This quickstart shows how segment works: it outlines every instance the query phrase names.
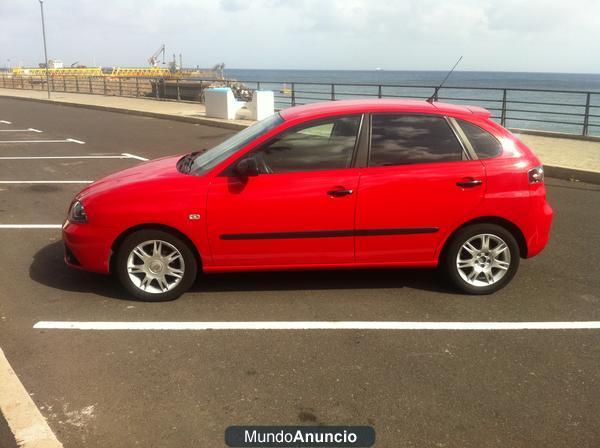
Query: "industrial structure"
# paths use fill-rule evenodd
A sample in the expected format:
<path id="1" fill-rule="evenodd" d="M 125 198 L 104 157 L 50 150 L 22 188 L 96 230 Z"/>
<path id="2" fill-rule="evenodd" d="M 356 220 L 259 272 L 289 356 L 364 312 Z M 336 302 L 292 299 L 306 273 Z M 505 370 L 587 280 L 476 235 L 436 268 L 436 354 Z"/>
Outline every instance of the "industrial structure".
<path id="1" fill-rule="evenodd" d="M 48 60 L 48 74 L 52 77 L 132 77 L 159 78 L 197 78 L 224 79 L 224 64 L 220 63 L 211 68 L 203 69 L 192 69 L 184 70 L 182 64 L 182 57 L 179 53 L 179 63 L 173 53 L 173 60 L 168 63 L 168 67 L 160 67 L 165 65 L 165 59 L 166 47 L 163 43 L 148 59 L 149 67 L 89 67 L 73 64 L 69 67 L 65 68 L 61 60 Z M 14 76 L 46 76 L 46 65 L 43 63 L 37 68 L 14 67 L 11 71 Z"/>
<path id="2" fill-rule="evenodd" d="M 100 67 L 72 68 L 48 68 L 49 76 L 56 77 L 72 76 L 89 77 L 130 77 L 175 78 L 190 77 L 205 78 L 207 77 L 219 79 L 223 78 L 224 64 L 219 64 L 210 69 L 182 70 L 173 70 L 169 68 L 151 67 L 116 67 L 104 68 Z M 45 76 L 45 68 L 26 68 L 16 67 L 11 69 L 12 75 L 19 76 Z"/>

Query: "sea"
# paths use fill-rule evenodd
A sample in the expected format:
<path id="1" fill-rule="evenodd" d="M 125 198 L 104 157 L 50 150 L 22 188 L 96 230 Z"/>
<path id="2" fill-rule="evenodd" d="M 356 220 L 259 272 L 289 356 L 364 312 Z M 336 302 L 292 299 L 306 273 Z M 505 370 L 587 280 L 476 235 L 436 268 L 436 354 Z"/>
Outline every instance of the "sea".
<path id="1" fill-rule="evenodd" d="M 439 93 L 439 101 L 482 106 L 491 111 L 494 119 L 499 123 L 504 115 L 506 127 L 583 134 L 585 126 L 588 135 L 600 135 L 600 74 L 454 71 L 449 77 Z M 377 97 L 426 98 L 433 94 L 435 86 L 439 85 L 448 73 L 444 71 L 332 70 L 299 70 L 225 69 L 226 76 L 242 82 L 249 87 L 275 91 L 277 108 L 292 106 L 292 87 L 294 91 L 293 100 L 296 105 L 312 102 L 367 97 Z M 587 127 L 585 116 L 588 110 Z"/>

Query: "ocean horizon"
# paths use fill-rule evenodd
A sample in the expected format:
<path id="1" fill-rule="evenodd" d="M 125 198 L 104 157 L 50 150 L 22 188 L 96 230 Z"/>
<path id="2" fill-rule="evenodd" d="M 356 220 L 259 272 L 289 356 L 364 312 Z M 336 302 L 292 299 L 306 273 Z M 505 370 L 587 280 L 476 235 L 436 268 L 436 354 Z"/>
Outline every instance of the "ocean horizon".
<path id="1" fill-rule="evenodd" d="M 225 68 L 226 76 L 241 80 L 252 81 L 296 82 L 320 82 L 341 84 L 346 83 L 388 84 L 413 85 L 438 85 L 450 70 L 339 70 L 331 69 L 323 70 L 301 69 L 243 69 Z M 541 72 L 499 71 L 457 71 L 453 72 L 447 81 L 445 86 L 512 88 L 532 88 L 558 90 L 600 91 L 600 74 L 588 73 L 563 73 Z"/>
<path id="2" fill-rule="evenodd" d="M 501 122 L 503 98 L 503 89 L 506 89 L 506 127 L 536 129 L 577 134 L 583 133 L 587 94 L 591 92 L 589 110 L 588 135 L 600 135 L 600 74 L 527 72 L 467 71 L 454 71 L 445 83 L 446 89 L 440 91 L 440 101 L 481 106 L 491 111 L 494 120 Z M 296 105 L 319 101 L 326 101 L 332 98 L 331 84 L 335 84 L 333 96 L 336 100 L 378 96 L 380 89 L 383 97 L 425 99 L 433 93 L 433 87 L 440 84 L 449 71 L 441 71 L 331 70 L 246 69 L 226 69 L 225 74 L 229 78 L 241 81 L 249 87 L 275 91 L 277 108 L 284 108 L 292 105 L 289 89 L 294 82 L 294 101 Z"/>

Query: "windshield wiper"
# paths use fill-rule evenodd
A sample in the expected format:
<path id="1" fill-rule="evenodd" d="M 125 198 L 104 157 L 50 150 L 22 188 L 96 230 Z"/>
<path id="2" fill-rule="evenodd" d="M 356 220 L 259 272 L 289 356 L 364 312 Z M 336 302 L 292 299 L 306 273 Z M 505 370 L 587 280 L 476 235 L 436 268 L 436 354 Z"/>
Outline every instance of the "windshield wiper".
<path id="1" fill-rule="evenodd" d="M 186 174 L 190 172 L 193 163 L 197 156 L 207 151 L 209 148 L 205 148 L 198 151 L 193 152 L 182 157 L 177 163 L 177 169 L 181 172 Z"/>

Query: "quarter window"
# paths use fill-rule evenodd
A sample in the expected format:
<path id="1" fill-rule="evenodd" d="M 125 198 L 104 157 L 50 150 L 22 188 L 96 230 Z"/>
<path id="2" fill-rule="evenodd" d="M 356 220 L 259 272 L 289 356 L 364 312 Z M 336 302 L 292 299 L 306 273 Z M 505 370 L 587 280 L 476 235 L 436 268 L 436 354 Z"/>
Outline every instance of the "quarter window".
<path id="1" fill-rule="evenodd" d="M 283 173 L 303 171 L 325 170 L 349 168 L 352 163 L 352 159 L 362 116 L 356 115 L 324 120 L 284 132 L 273 142 L 258 150 L 255 156 L 260 160 L 259 166 L 268 173 Z"/>
<path id="2" fill-rule="evenodd" d="M 484 159 L 494 157 L 500 154 L 502 150 L 500 142 L 491 134 L 478 126 L 463 120 L 457 120 L 460 126 L 467 137 L 479 159 Z"/>
<path id="3" fill-rule="evenodd" d="M 455 161 L 462 160 L 462 147 L 446 121 L 443 117 L 420 115 L 407 115 L 381 114 L 373 116 L 372 125 L 371 147 L 369 161 L 369 166 L 383 166 Z"/>

